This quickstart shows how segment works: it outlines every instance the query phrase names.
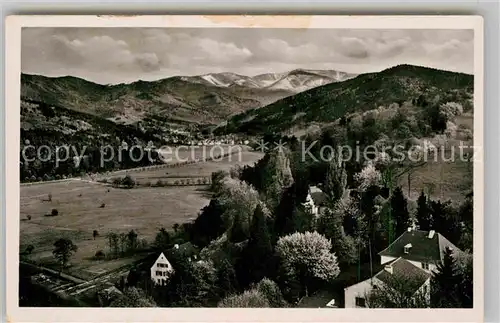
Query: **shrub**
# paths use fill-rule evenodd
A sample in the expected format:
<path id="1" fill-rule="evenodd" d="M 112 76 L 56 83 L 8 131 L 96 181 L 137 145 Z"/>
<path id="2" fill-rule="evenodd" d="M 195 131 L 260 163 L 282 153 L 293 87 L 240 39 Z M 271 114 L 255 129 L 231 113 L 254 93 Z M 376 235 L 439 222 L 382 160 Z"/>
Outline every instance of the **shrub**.
<path id="1" fill-rule="evenodd" d="M 218 303 L 218 307 L 233 308 L 266 308 L 271 307 L 266 297 L 256 290 L 250 290 L 243 293 L 244 294 L 228 296 L 224 299 Z"/>
<path id="2" fill-rule="evenodd" d="M 31 254 L 33 252 L 34 248 L 35 247 L 31 244 L 29 244 L 26 248 L 26 252 L 27 254 Z"/>
<path id="3" fill-rule="evenodd" d="M 102 250 L 98 250 L 95 254 L 95 258 L 98 259 L 103 259 L 105 258 L 105 254 Z"/>
<path id="4" fill-rule="evenodd" d="M 121 185 L 123 185 L 128 188 L 131 188 L 135 186 L 136 184 L 135 180 L 129 175 L 127 174 L 121 181 Z"/>
<path id="5" fill-rule="evenodd" d="M 164 185 L 163 181 L 159 180 L 156 182 L 156 186 L 159 187 L 163 187 Z"/>
<path id="6" fill-rule="evenodd" d="M 59 213 L 57 209 L 52 209 L 51 212 L 51 216 L 58 216 L 59 214 Z"/>
<path id="7" fill-rule="evenodd" d="M 100 206 L 100 208 L 105 208 L 105 203 L 102 203 Z"/>
<path id="8" fill-rule="evenodd" d="M 27 219 L 30 220 L 31 220 L 31 215 L 27 215 Z"/>

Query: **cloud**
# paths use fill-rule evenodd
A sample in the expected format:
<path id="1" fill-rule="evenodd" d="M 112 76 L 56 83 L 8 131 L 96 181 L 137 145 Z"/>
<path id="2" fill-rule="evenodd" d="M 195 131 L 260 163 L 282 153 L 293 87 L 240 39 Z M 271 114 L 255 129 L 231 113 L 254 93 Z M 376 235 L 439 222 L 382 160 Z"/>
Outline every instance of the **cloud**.
<path id="1" fill-rule="evenodd" d="M 333 69 L 356 73 L 372 72 L 401 63 L 416 64 L 469 73 L 473 72 L 473 30 L 372 30 L 352 29 L 348 30 L 308 29 L 242 29 L 207 28 L 203 29 L 157 28 L 24 28 L 22 34 L 22 72 L 56 76 L 69 74 L 101 83 L 131 82 L 140 79 L 150 80 L 177 75 L 192 75 L 226 71 L 249 75 L 270 72 L 278 72 L 298 68 Z"/>

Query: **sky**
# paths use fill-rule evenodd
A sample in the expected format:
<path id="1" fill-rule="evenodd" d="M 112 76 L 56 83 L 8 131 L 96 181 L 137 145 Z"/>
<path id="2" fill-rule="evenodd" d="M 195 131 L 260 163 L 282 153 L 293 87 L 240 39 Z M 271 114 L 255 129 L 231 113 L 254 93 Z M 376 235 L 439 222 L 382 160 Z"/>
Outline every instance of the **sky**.
<path id="1" fill-rule="evenodd" d="M 102 84 L 130 83 L 141 79 L 149 81 L 179 75 L 198 75 L 221 72 L 231 72 L 249 76 L 265 73 L 280 73 L 298 68 L 311 69 L 330 69 L 357 74 L 379 71 L 398 64 L 411 64 L 473 74 L 474 30 L 427 30 L 324 29 L 207 28 L 22 28 L 21 68 L 23 73 L 57 76 L 71 75 Z"/>

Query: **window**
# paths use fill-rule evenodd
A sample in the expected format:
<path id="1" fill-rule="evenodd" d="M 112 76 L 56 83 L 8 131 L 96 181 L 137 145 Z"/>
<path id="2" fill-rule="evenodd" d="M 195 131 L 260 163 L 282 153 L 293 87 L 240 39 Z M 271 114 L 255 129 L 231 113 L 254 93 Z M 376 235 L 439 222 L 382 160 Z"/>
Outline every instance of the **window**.
<path id="1" fill-rule="evenodd" d="M 161 271 L 156 271 L 156 275 L 158 276 L 161 276 Z"/>
<path id="2" fill-rule="evenodd" d="M 364 298 L 358 297 L 355 298 L 355 303 L 356 307 L 366 307 L 366 303 Z"/>
<path id="3" fill-rule="evenodd" d="M 422 263 L 422 268 L 425 270 L 429 270 L 429 263 Z"/>
<path id="4" fill-rule="evenodd" d="M 159 263 L 158 266 L 158 267 L 162 268 L 160 267 L 164 267 L 164 264 Z"/>

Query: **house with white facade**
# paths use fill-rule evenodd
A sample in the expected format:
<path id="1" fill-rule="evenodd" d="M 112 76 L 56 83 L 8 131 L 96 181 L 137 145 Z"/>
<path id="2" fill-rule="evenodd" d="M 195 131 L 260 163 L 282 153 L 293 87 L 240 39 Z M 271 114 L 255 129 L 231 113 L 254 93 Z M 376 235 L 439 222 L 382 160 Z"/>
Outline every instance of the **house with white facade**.
<path id="1" fill-rule="evenodd" d="M 418 267 L 401 257 L 398 258 L 387 263 L 382 270 L 372 277 L 344 289 L 345 301 L 345 308 L 368 308 L 367 296 L 373 289 L 382 288 L 386 284 L 390 284 L 393 279 L 411 279 L 414 283 L 414 296 L 420 293 L 424 293 L 430 302 L 430 282 L 431 274 L 423 269 Z"/>
<path id="2" fill-rule="evenodd" d="M 381 264 L 385 268 L 374 276 L 344 289 L 345 303 L 345 308 L 358 308 L 367 307 L 366 296 L 369 292 L 385 283 L 389 282 L 392 275 L 414 279 L 419 283 L 415 293 L 422 291 L 425 295 L 429 295 L 430 278 L 437 267 L 444 259 L 444 254 L 447 249 L 452 249 L 455 256 L 462 252 L 441 234 L 434 231 L 423 231 L 410 228 L 385 249 L 380 252 Z"/>
<path id="3" fill-rule="evenodd" d="M 311 186 L 309 189 L 308 196 L 307 194 L 306 200 L 303 204 L 305 208 L 309 210 L 314 216 L 318 216 L 321 212 L 325 199 L 325 195 L 322 191 L 322 190 L 315 186 Z"/>
<path id="4" fill-rule="evenodd" d="M 160 285 L 166 285 L 169 279 L 174 272 L 174 270 L 172 266 L 168 260 L 162 252 L 150 269 L 151 277 L 155 284 Z"/>

